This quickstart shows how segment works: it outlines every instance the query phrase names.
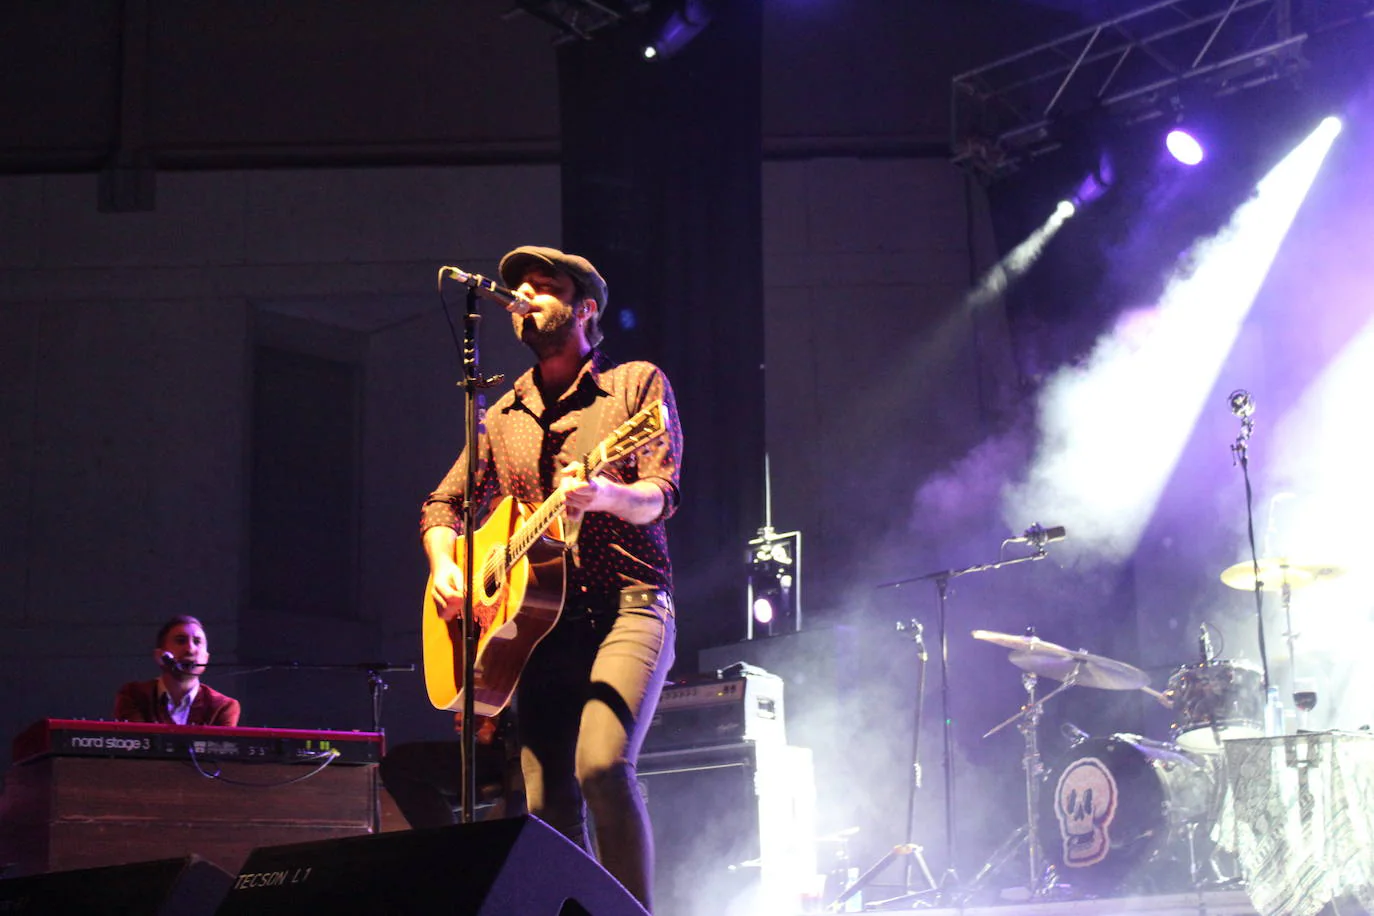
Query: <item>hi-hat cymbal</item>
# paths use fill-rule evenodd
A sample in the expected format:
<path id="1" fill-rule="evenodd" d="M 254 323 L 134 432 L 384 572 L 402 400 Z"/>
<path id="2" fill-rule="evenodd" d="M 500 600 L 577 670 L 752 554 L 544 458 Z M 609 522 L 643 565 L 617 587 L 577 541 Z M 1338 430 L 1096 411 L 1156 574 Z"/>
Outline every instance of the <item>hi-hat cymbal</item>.
<path id="1" fill-rule="evenodd" d="M 1075 685 L 1112 690 L 1136 690 L 1148 684 L 1148 674 L 1129 664 L 1083 651 L 1076 651 L 1033 637 L 1024 637 L 976 629 L 972 634 L 975 638 L 1012 649 L 1009 660 L 1024 671 L 1062 681 L 1072 678 Z"/>
<path id="2" fill-rule="evenodd" d="M 1337 577 L 1346 571 L 1341 567 L 1330 565 L 1298 563 L 1286 558 L 1262 558 L 1258 562 L 1261 591 L 1280 592 L 1285 583 L 1292 589 L 1304 587 L 1320 581 Z M 1220 574 L 1221 582 L 1233 588 L 1253 592 L 1256 582 L 1255 563 L 1247 561 L 1230 566 Z"/>

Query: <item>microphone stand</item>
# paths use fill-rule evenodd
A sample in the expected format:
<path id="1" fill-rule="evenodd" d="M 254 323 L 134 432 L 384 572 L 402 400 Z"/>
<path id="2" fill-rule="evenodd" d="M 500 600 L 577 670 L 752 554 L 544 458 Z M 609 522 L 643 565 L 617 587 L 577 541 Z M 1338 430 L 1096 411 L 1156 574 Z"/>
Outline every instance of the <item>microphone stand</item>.
<path id="1" fill-rule="evenodd" d="M 294 661 L 270 663 L 249 669 L 255 671 L 276 669 L 299 670 L 318 670 L 361 671 L 367 673 L 371 713 L 371 731 L 385 738 L 381 720 L 383 695 L 389 687 L 382 674 L 393 672 L 416 672 L 415 663 L 395 664 L 383 661 L 373 661 L 348 664 L 304 664 Z M 378 775 L 374 766 L 370 787 L 374 835 L 381 832 L 381 802 Z"/>
<path id="2" fill-rule="evenodd" d="M 948 584 L 951 579 L 974 573 L 995 570 L 1008 566 L 1044 559 L 1047 555 L 1044 543 L 1036 543 L 1034 554 L 991 563 L 978 564 L 958 569 L 943 570 L 881 584 L 877 588 L 897 588 L 917 582 L 932 581 L 936 584 L 938 597 L 937 634 L 940 644 L 941 704 L 943 736 L 943 765 L 945 777 L 945 810 L 946 868 L 941 880 L 941 891 L 947 893 L 958 886 L 959 880 L 955 864 L 956 844 L 954 830 L 954 771 L 952 757 L 952 721 L 950 713 L 950 694 L 947 619 Z"/>
<path id="3" fill-rule="evenodd" d="M 479 296 L 484 290 L 490 294 L 494 286 L 491 282 L 451 267 L 441 267 L 438 276 L 440 298 L 443 303 L 443 278 L 452 275 L 466 286 L 465 309 L 462 337 L 465 447 L 466 458 L 464 496 L 461 515 L 464 533 L 462 566 L 464 581 L 464 594 L 461 621 L 461 642 L 463 649 L 462 706 L 461 710 L 463 725 L 460 736 L 461 823 L 474 823 L 476 799 L 475 763 L 476 750 L 475 705 L 475 663 L 479 632 L 474 617 L 475 562 L 473 533 L 478 527 L 475 493 L 478 462 L 479 416 L 479 392 L 500 382 L 503 375 L 484 377 L 480 373 L 478 353 L 478 330 L 481 318 L 478 308 Z"/>
<path id="4" fill-rule="evenodd" d="M 939 888 L 925 860 L 922 847 L 915 843 L 914 815 L 916 795 L 922 781 L 920 758 L 920 748 L 928 655 L 923 636 L 923 625 L 915 618 L 905 622 L 898 622 L 895 629 L 900 633 L 909 633 L 915 646 L 919 667 L 914 715 L 912 749 L 912 774 L 908 785 L 906 831 L 906 843 L 894 847 L 879 860 L 845 886 L 828 906 L 829 912 L 839 912 L 849 900 L 867 886 L 897 858 L 903 859 L 903 882 L 901 894 L 887 899 L 865 903 L 866 908 L 881 909 L 891 905 L 916 899 Z M 916 891 L 912 885 L 913 863 L 919 867 L 926 882 L 925 890 Z"/>
<path id="5" fill-rule="evenodd" d="M 475 558 L 473 533 L 478 529 L 477 506 L 474 496 L 477 484 L 479 433 L 479 391 L 500 382 L 502 375 L 485 378 L 480 373 L 478 354 L 478 330 L 481 318 L 478 309 L 478 290 L 470 285 L 467 289 L 462 348 L 463 356 L 463 382 L 465 413 L 465 449 L 466 459 L 464 497 L 462 509 L 464 556 L 462 560 L 464 591 L 461 625 L 463 651 L 462 726 L 460 737 L 461 783 L 461 824 L 472 824 L 475 820 L 476 794 L 475 660 L 479 634 L 474 615 Z"/>
<path id="6" fill-rule="evenodd" d="M 1263 612 L 1263 590 L 1264 584 L 1261 580 L 1254 527 L 1253 492 L 1248 470 L 1248 443 L 1253 431 L 1252 415 L 1254 406 L 1249 394 L 1243 390 L 1236 390 L 1229 395 L 1228 400 L 1232 411 L 1241 421 L 1241 430 L 1231 448 L 1234 465 L 1241 467 L 1245 490 L 1248 537 L 1255 580 L 1254 588 L 1258 643 L 1262 672 L 1262 684 L 1267 705 L 1270 680 Z M 1290 665 L 1292 664 L 1290 641 Z"/>

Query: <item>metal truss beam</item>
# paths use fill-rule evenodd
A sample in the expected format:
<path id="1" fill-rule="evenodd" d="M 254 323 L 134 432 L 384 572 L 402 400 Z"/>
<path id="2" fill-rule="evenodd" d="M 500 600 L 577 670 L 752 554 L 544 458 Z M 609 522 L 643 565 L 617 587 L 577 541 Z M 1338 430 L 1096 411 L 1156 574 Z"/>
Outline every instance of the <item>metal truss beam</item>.
<path id="1" fill-rule="evenodd" d="M 956 76 L 951 91 L 954 160 L 988 178 L 999 177 L 1060 144 L 1052 129 L 1058 120 L 1085 112 L 1128 123 L 1174 114 L 1190 99 L 1226 95 L 1292 75 L 1308 67 L 1302 48 L 1310 35 L 1361 19 L 1374 18 L 1374 3 L 1369 0 L 1328 0 L 1303 6 L 1301 28 L 1294 21 L 1293 0 L 1165 0 Z"/>
<path id="2" fill-rule="evenodd" d="M 554 27 L 558 31 L 554 40 L 556 44 L 577 40 L 589 40 L 595 32 L 641 14 L 649 7 L 648 0 L 516 0 L 514 8 L 506 15 L 521 13 L 527 14 Z"/>

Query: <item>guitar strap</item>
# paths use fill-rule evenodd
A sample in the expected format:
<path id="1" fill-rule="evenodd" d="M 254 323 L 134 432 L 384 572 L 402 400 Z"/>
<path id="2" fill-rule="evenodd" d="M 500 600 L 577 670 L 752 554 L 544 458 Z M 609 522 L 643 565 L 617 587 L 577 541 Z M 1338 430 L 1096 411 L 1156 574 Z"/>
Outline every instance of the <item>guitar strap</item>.
<path id="1" fill-rule="evenodd" d="M 574 438 L 574 454 L 586 469 L 591 450 L 600 444 L 605 435 L 607 412 L 614 397 L 601 391 L 598 386 L 591 382 L 589 375 L 582 383 L 587 386 L 591 402 L 583 414 Z M 577 544 L 581 520 L 575 523 L 565 518 L 565 542 L 574 566 L 580 566 Z"/>

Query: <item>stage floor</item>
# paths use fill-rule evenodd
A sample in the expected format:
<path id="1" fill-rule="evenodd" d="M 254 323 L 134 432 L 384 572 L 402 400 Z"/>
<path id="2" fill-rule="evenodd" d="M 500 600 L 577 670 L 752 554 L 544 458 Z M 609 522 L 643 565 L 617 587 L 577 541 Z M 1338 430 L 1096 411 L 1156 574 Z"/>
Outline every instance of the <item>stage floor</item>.
<path id="1" fill-rule="evenodd" d="M 1041 900 L 1033 902 L 1005 902 L 994 905 L 981 905 L 958 908 L 924 907 L 913 909 L 896 908 L 864 911 L 886 913 L 895 916 L 1061 916 L 1118 916 L 1125 913 L 1134 916 L 1258 916 L 1245 891 L 1227 890 L 1161 895 L 1073 900 Z"/>

